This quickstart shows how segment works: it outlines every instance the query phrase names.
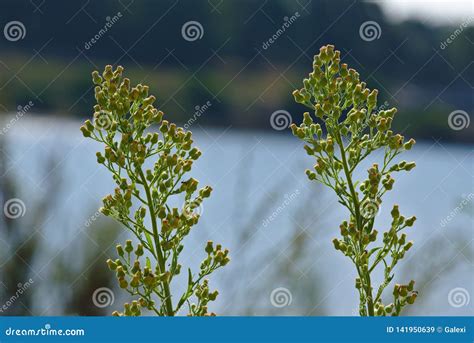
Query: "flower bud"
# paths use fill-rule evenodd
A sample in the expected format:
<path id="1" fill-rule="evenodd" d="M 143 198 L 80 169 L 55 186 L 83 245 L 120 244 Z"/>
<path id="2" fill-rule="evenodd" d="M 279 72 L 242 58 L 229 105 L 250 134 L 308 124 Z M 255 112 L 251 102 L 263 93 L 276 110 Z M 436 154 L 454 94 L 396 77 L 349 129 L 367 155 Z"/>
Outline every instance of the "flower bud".
<path id="1" fill-rule="evenodd" d="M 211 254 L 212 253 L 214 249 L 213 248 L 213 243 L 212 241 L 208 241 L 206 246 L 205 248 L 205 252 L 209 254 Z"/>
<path id="2" fill-rule="evenodd" d="M 93 71 L 92 74 L 92 79 L 94 84 L 99 85 L 101 84 L 103 80 L 102 80 L 101 76 L 100 76 L 98 71 Z"/>
<path id="3" fill-rule="evenodd" d="M 299 103 L 304 103 L 305 99 L 303 95 L 301 94 L 300 90 L 296 90 L 294 91 L 293 91 L 292 95 L 293 95 L 296 102 Z"/>
<path id="4" fill-rule="evenodd" d="M 125 272 L 123 266 L 121 265 L 116 267 L 116 272 L 118 278 L 123 278 L 125 276 Z"/>
<path id="5" fill-rule="evenodd" d="M 209 300 L 211 301 L 215 301 L 218 295 L 219 294 L 217 290 L 216 291 L 209 293 Z"/>
<path id="6" fill-rule="evenodd" d="M 125 251 L 128 253 L 131 253 L 133 250 L 132 242 L 131 240 L 127 240 L 126 243 L 125 247 Z"/>
<path id="7" fill-rule="evenodd" d="M 200 196 L 203 198 L 207 198 L 211 195 L 212 189 L 212 187 L 208 186 L 205 187 L 200 190 Z"/>
<path id="8" fill-rule="evenodd" d="M 398 244 L 403 245 L 405 244 L 406 240 L 406 234 L 402 234 L 399 239 L 398 242 Z"/>
<path id="9" fill-rule="evenodd" d="M 168 131 L 168 123 L 169 125 L 168 121 L 164 120 L 163 120 L 160 127 L 160 131 L 163 133 L 169 132 Z"/>
<path id="10" fill-rule="evenodd" d="M 136 249 L 135 252 L 136 256 L 138 256 L 138 257 L 143 255 L 144 251 L 143 249 L 143 245 L 142 244 L 138 244 Z"/>
<path id="11" fill-rule="evenodd" d="M 323 109 L 322 109 L 320 104 L 318 104 L 320 103 L 316 104 L 315 109 L 315 115 L 320 118 L 323 118 L 324 117 L 324 113 Z"/>
<path id="12" fill-rule="evenodd" d="M 100 152 L 98 152 L 96 153 L 97 161 L 100 165 L 101 164 L 105 162 L 105 159 Z"/>
<path id="13" fill-rule="evenodd" d="M 409 241 L 404 247 L 404 251 L 408 251 L 413 245 L 413 241 Z"/>
<path id="14" fill-rule="evenodd" d="M 128 282 L 124 279 L 123 278 L 119 280 L 119 284 L 120 288 L 124 289 L 128 287 Z"/>
<path id="15" fill-rule="evenodd" d="M 369 241 L 371 242 L 375 242 L 377 238 L 378 231 L 377 230 L 374 230 L 370 233 L 369 237 Z"/>
<path id="16" fill-rule="evenodd" d="M 328 47 L 324 46 L 320 48 L 320 51 L 319 56 L 323 62 L 328 62 L 329 60 L 329 58 L 327 52 L 327 48 Z"/>
<path id="17" fill-rule="evenodd" d="M 405 168 L 403 168 L 407 171 L 410 171 L 412 169 L 416 166 L 415 162 L 408 162 L 410 163 L 406 163 Z"/>
<path id="18" fill-rule="evenodd" d="M 399 217 L 400 215 L 400 214 L 399 210 L 398 205 L 394 205 L 392 210 L 391 213 L 392 218 L 394 218 L 394 219 Z"/>
<path id="19" fill-rule="evenodd" d="M 413 304 L 415 301 L 417 297 L 417 293 L 412 293 L 407 299 L 407 303 L 409 304 Z"/>
<path id="20" fill-rule="evenodd" d="M 308 169 L 307 168 L 306 172 L 305 172 L 309 180 L 315 180 L 317 176 L 315 173 Z"/>
<path id="21" fill-rule="evenodd" d="M 103 74 L 103 76 L 105 80 L 110 81 L 110 80 L 113 76 L 112 67 L 111 65 L 106 65 Z"/>
<path id="22" fill-rule="evenodd" d="M 130 286 L 135 288 L 139 286 L 140 284 L 140 279 L 138 275 L 134 275 L 130 283 Z"/>
<path id="23" fill-rule="evenodd" d="M 400 293 L 400 286 L 399 284 L 395 284 L 393 294 L 395 298 L 399 298 L 398 297 Z"/>
<path id="24" fill-rule="evenodd" d="M 91 131 L 88 130 L 85 125 L 84 125 L 80 127 L 80 129 L 84 137 L 86 137 L 86 138 L 91 136 Z"/>
<path id="25" fill-rule="evenodd" d="M 107 261 L 106 262 L 110 270 L 116 270 L 117 266 L 117 264 L 113 261 L 111 259 L 107 259 Z"/>
<path id="26" fill-rule="evenodd" d="M 414 222 L 416 221 L 416 217 L 414 216 L 413 216 L 409 218 L 405 221 L 405 225 L 409 227 L 413 226 Z"/>
<path id="27" fill-rule="evenodd" d="M 410 150 L 412 147 L 416 142 L 412 137 L 411 139 L 404 144 L 404 149 L 406 150 Z"/>
<path id="28" fill-rule="evenodd" d="M 117 252 L 119 256 L 123 257 L 124 255 L 124 251 L 122 245 L 118 244 L 116 247 Z"/>

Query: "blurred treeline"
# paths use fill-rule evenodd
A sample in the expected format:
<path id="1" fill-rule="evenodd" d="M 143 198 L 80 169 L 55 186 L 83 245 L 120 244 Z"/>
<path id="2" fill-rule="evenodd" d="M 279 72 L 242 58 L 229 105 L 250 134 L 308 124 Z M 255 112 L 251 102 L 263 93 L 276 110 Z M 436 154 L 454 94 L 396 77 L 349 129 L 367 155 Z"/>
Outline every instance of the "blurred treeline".
<path id="1" fill-rule="evenodd" d="M 397 129 L 419 138 L 436 137 L 466 142 L 472 140 L 473 126 L 459 132 L 449 129 L 447 119 L 450 112 L 461 109 L 471 114 L 474 104 L 472 94 L 474 71 L 472 60 L 474 49 L 474 27 L 465 27 L 451 44 L 441 49 L 441 45 L 462 23 L 439 27 L 429 20 L 391 23 L 377 3 L 352 1 L 300 0 L 296 1 L 280 0 L 265 1 L 173 0 L 68 1 L 52 0 L 37 3 L 26 0 L 4 0 L 0 2 L 1 25 L 13 20 L 21 21 L 27 30 L 25 38 L 15 42 L 0 38 L 0 112 L 12 112 L 32 100 L 35 113 L 52 113 L 71 116 L 90 116 L 93 102 L 93 89 L 90 82 L 90 72 L 107 64 L 123 64 L 132 79 L 150 84 L 162 107 L 173 120 L 184 123 L 193 117 L 196 107 L 211 102 L 210 108 L 198 118 L 200 125 L 221 125 L 237 127 L 271 129 L 269 118 L 272 112 L 281 109 L 288 110 L 296 121 L 303 109 L 292 100 L 291 91 L 301 85 L 302 78 L 310 71 L 312 58 L 321 45 L 332 43 L 342 52 L 343 60 L 359 71 L 370 87 L 380 89 L 380 102 L 399 107 L 400 119 L 396 121 Z M 199 22 L 203 28 L 203 39 L 190 42 L 183 39 L 181 32 L 182 25 L 191 20 Z M 358 30 L 365 21 L 376 21 L 382 30 L 380 38 L 369 42 L 362 40 Z M 267 50 L 261 46 L 297 11 L 300 16 Z M 86 48 L 87 43 L 119 12 L 121 17 L 97 42 Z"/>

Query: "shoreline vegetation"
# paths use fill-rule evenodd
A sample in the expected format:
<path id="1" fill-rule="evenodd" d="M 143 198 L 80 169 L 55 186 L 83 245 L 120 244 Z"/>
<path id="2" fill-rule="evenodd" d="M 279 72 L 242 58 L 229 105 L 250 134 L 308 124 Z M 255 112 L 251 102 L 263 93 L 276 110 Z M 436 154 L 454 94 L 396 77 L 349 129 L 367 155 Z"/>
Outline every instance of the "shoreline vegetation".
<path id="1" fill-rule="evenodd" d="M 200 82 L 214 86 L 207 90 L 202 88 L 196 80 L 188 80 L 192 73 L 181 68 L 168 66 L 159 71 L 152 70 L 152 65 L 143 64 L 143 69 L 132 65 L 127 69 L 130 77 L 159 87 L 160 93 L 172 95 L 167 97 L 157 99 L 157 103 L 170 115 L 170 119 L 177 123 L 186 124 L 191 130 L 194 125 L 266 130 L 271 131 L 270 116 L 274 111 L 284 109 L 291 114 L 293 121 L 300 121 L 302 118 L 297 106 L 287 94 L 292 91 L 292 87 L 284 82 L 274 82 L 281 76 L 277 71 L 269 69 L 258 70 L 248 69 L 232 82 L 231 86 L 221 91 L 217 85 L 226 85 L 245 64 L 245 60 L 235 60 L 235 65 L 231 68 L 217 64 L 210 64 L 199 78 Z M 66 61 L 59 58 L 49 58 L 50 64 L 46 66 L 39 60 L 32 60 L 18 76 L 31 88 L 27 90 L 23 85 L 9 80 L 14 79 L 14 70 L 21 68 L 28 61 L 25 55 L 4 53 L 1 60 L 11 68 L 0 75 L 0 85 L 9 82 L 0 96 L 0 119 L 9 113 L 19 113 L 18 107 L 34 103 L 27 115 L 34 116 L 40 113 L 51 115 L 84 119 L 91 115 L 90 110 L 93 103 L 93 89 L 88 84 L 88 75 L 91 69 L 90 64 L 78 62 L 68 67 Z M 415 99 L 434 99 L 439 93 L 437 88 L 410 85 L 409 93 L 402 90 L 398 95 L 396 103 L 384 90 L 381 95 L 386 98 L 389 106 L 397 106 L 401 111 L 394 128 L 418 139 L 440 138 L 445 141 L 468 143 L 474 142 L 474 124 L 459 131 L 451 130 L 448 121 L 449 114 L 456 110 L 463 109 L 469 114 L 470 93 L 458 89 L 446 91 L 445 97 L 467 104 L 459 108 L 446 101 L 434 103 L 425 111 L 426 104 L 412 101 Z M 287 72 L 285 77 L 295 85 L 304 70 L 292 69 Z M 56 75 L 67 68 L 64 78 L 50 80 L 52 75 Z M 391 94 L 397 92 L 397 84 L 385 86 Z M 286 64 L 276 65 L 278 69 L 286 69 Z M 181 89 L 181 85 L 187 82 L 190 85 Z M 361 71 L 361 76 L 367 76 L 368 72 Z M 258 98 L 265 98 L 264 102 Z M 268 88 L 269 83 L 274 85 Z"/>

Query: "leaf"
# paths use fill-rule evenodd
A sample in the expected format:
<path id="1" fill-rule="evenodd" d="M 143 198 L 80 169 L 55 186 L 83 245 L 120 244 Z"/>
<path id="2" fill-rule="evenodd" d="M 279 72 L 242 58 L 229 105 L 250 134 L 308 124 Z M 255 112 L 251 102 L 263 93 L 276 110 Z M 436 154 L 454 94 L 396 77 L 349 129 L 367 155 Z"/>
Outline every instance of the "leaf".
<path id="1" fill-rule="evenodd" d="M 193 284 L 192 277 L 192 273 L 190 268 L 188 268 L 188 289 L 190 284 L 191 285 Z"/>
<path id="2" fill-rule="evenodd" d="M 144 231 L 145 237 L 150 248 L 153 254 L 155 254 L 153 243 L 151 236 L 145 229 Z"/>
<path id="3" fill-rule="evenodd" d="M 377 251 L 383 248 L 381 247 L 378 247 L 371 249 L 368 255 L 369 259 L 371 255 Z"/>
<path id="4" fill-rule="evenodd" d="M 150 270 L 151 268 L 151 261 L 149 257 L 146 257 L 146 265 Z"/>

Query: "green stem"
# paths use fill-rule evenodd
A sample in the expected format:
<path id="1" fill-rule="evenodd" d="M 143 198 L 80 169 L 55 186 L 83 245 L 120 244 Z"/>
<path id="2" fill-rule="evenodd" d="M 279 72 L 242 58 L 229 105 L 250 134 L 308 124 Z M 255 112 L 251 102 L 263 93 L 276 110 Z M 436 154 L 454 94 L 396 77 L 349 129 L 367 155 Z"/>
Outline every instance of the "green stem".
<path id="1" fill-rule="evenodd" d="M 145 177 L 141 168 L 137 168 L 140 177 L 145 191 L 149 208 L 153 232 L 153 236 L 157 255 L 159 268 L 161 273 L 164 273 L 166 269 L 164 256 L 161 249 L 157 224 L 153 201 L 149 187 Z M 172 302 L 170 289 L 168 281 L 164 280 L 162 283 L 165 295 L 165 304 L 166 314 L 169 316 L 174 316 L 174 314 Z"/>
<path id="2" fill-rule="evenodd" d="M 336 138 L 337 142 L 339 146 L 341 155 L 342 163 L 347 182 L 351 193 L 352 198 L 354 202 L 354 209 L 357 225 L 358 231 L 362 234 L 362 218 L 360 212 L 360 206 L 358 198 L 352 180 L 351 173 L 349 169 L 342 139 L 338 131 Z M 368 270 L 364 270 L 364 268 L 357 268 L 362 282 L 365 278 L 365 283 L 364 281 L 368 312 L 369 316 L 374 316 L 374 304 L 373 304 L 370 274 Z M 360 252 L 358 253 L 362 254 L 363 250 L 362 239 L 359 244 Z"/>

